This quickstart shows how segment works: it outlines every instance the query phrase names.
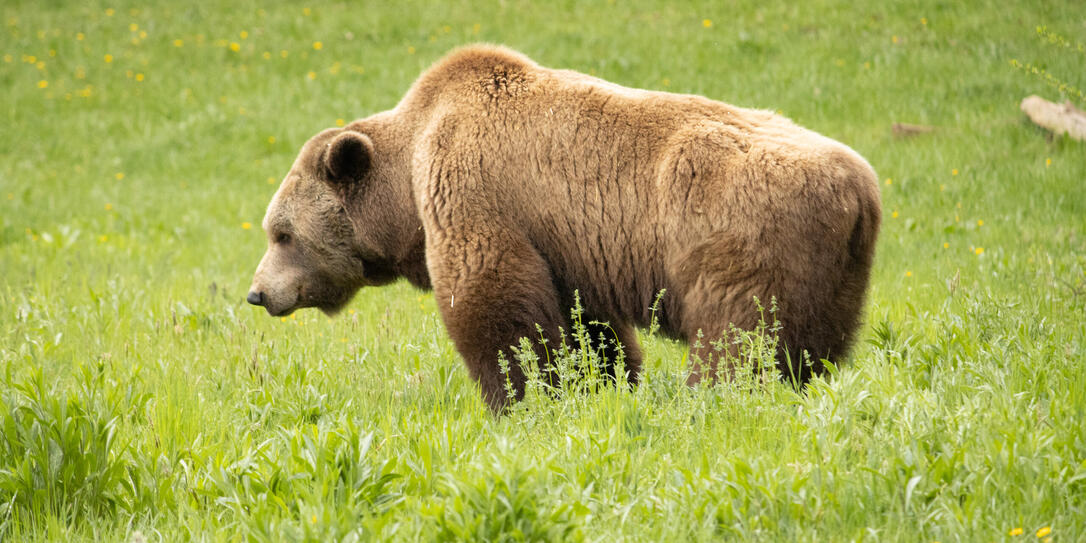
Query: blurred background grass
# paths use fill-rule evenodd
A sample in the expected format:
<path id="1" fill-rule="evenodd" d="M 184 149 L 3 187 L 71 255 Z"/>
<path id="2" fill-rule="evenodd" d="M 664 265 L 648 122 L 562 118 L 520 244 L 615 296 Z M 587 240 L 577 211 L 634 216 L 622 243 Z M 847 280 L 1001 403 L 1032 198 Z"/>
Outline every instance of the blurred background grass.
<path id="1" fill-rule="evenodd" d="M 0 470 L 0 539 L 128 538 L 134 529 L 164 537 L 340 538 L 345 536 L 491 538 L 548 526 L 537 537 L 645 539 L 767 535 L 785 539 L 998 539 L 1020 524 L 1029 532 L 1054 524 L 1056 538 L 1082 536 L 1086 440 L 1072 425 L 1086 410 L 1081 374 L 1086 255 L 1085 145 L 1051 136 L 1026 122 L 1016 106 L 1028 94 L 1062 98 L 1043 78 L 1011 66 L 1012 59 L 1036 66 L 1082 90 L 1086 15 L 1078 2 L 819 2 L 410 2 L 369 4 L 6 2 L 2 9 L 0 175 L 0 330 L 9 459 Z M 880 173 L 885 214 L 863 338 L 838 380 L 817 384 L 811 397 L 775 389 L 763 393 L 687 392 L 679 385 L 685 351 L 680 345 L 644 336 L 648 380 L 637 392 L 568 400 L 495 421 L 487 417 L 439 321 L 431 297 L 403 284 L 361 292 L 346 315 L 333 321 L 307 311 L 279 321 L 241 300 L 265 245 L 259 226 L 264 208 L 303 142 L 324 128 L 393 107 L 419 72 L 454 46 L 480 41 L 507 44 L 549 67 L 577 69 L 628 86 L 698 94 L 744 106 L 771 109 L 856 148 Z M 310 482 L 247 495 L 244 464 L 271 469 L 315 435 L 313 470 L 343 471 L 334 455 L 354 451 L 371 432 L 373 469 L 402 475 L 386 485 L 379 476 L 351 479 L 371 497 L 350 503 L 316 491 L 324 477 L 293 467 Z M 108 455 L 125 468 L 116 472 L 45 446 L 38 462 L 18 420 L 60 429 L 66 416 L 50 396 L 86 409 L 85 428 L 115 431 Z M 76 500 L 87 480 L 58 478 L 54 503 L 31 492 L 48 487 L 50 461 L 102 473 L 106 491 Z M 892 136 L 893 122 L 932 125 L 935 132 L 904 139 Z M 521 526 L 487 507 L 509 495 Z M 45 394 L 24 393 L 37 370 Z M 1036 27 L 1066 38 L 1070 48 L 1051 43 Z M 831 405 L 851 405 L 860 415 L 844 417 Z M 279 496 L 290 504 L 255 509 Z M 17 406 L 41 406 L 34 419 Z M 387 491 L 400 497 L 371 504 Z"/>

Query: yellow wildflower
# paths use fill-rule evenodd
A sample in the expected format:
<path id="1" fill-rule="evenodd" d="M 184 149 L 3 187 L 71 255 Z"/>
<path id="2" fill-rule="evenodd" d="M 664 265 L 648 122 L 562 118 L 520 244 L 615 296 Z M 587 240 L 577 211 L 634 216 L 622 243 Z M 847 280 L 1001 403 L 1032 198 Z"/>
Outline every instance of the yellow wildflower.
<path id="1" fill-rule="evenodd" d="M 230 50 L 236 52 L 240 51 L 240 44 L 236 42 L 231 42 L 229 46 Z"/>
<path id="2" fill-rule="evenodd" d="M 952 176 L 957 176 L 959 172 L 958 169 L 952 169 L 952 173 L 951 171 Z"/>
<path id="3" fill-rule="evenodd" d="M 924 17 L 922 17 L 921 20 L 922 25 L 926 26 L 928 22 L 928 20 Z"/>
<path id="4" fill-rule="evenodd" d="M 1037 530 L 1036 534 L 1035 534 L 1037 538 L 1043 538 L 1051 533 L 1051 529 L 1049 526 L 1045 526 Z"/>
<path id="5" fill-rule="evenodd" d="M 107 211 L 111 210 L 113 207 L 114 206 L 110 203 L 106 203 L 103 208 Z"/>
<path id="6" fill-rule="evenodd" d="M 891 178 L 887 178 L 885 181 L 885 185 L 890 186 L 888 185 L 892 185 L 892 180 Z"/>
<path id="7" fill-rule="evenodd" d="M 892 218 L 897 218 L 899 215 L 898 211 L 894 210 L 892 213 Z"/>
<path id="8" fill-rule="evenodd" d="M 702 22 L 703 27 L 706 28 L 711 28 L 713 23 L 710 19 L 704 19 Z"/>
<path id="9" fill-rule="evenodd" d="M 108 17 L 112 17 L 115 13 L 115 10 L 112 8 L 107 8 L 105 11 L 105 15 Z"/>
<path id="10" fill-rule="evenodd" d="M 985 225 L 983 220 L 977 220 L 977 227 Z"/>
<path id="11" fill-rule="evenodd" d="M 345 122 L 344 119 L 340 118 L 338 118 L 337 120 L 336 118 L 335 124 L 337 127 L 341 127 L 344 126 Z"/>
<path id="12" fill-rule="evenodd" d="M 140 73 L 137 73 L 135 76 L 136 81 L 141 82 L 144 80 L 144 74 Z"/>
<path id="13" fill-rule="evenodd" d="M 1052 162 L 1051 158 L 1046 158 L 1045 164 L 1047 168 L 1048 167 L 1050 166 Z"/>
<path id="14" fill-rule="evenodd" d="M 250 222 L 243 222 L 241 226 L 243 228 L 241 229 L 247 230 L 251 229 L 252 225 Z"/>
<path id="15" fill-rule="evenodd" d="M 114 177 L 115 177 L 116 180 L 123 180 L 125 176 L 126 175 L 122 172 L 117 172 Z"/>
<path id="16" fill-rule="evenodd" d="M 948 242 L 944 242 L 943 244 L 943 248 L 945 249 L 949 248 L 949 244 Z"/>
<path id="17" fill-rule="evenodd" d="M 37 85 L 38 87 L 43 89 L 48 87 L 49 83 L 45 80 L 40 80 Z"/>
<path id="18" fill-rule="evenodd" d="M 104 62 L 109 63 L 111 63 L 113 60 L 113 56 L 110 54 L 105 54 L 103 58 Z"/>
<path id="19" fill-rule="evenodd" d="M 269 136 L 267 140 L 269 144 L 273 144 L 277 141 L 276 140 L 275 136 Z"/>
<path id="20" fill-rule="evenodd" d="M 897 35 L 893 35 L 892 38 L 892 43 L 897 44 L 899 43 L 899 38 Z"/>
<path id="21" fill-rule="evenodd" d="M 281 50 L 280 53 L 280 57 L 285 59 L 286 58 L 288 57 L 288 51 L 286 50 Z"/>
<path id="22" fill-rule="evenodd" d="M 415 54 L 416 50 L 414 46 L 408 46 L 407 50 L 408 54 L 412 55 Z"/>
<path id="23" fill-rule="evenodd" d="M 100 235 L 98 238 L 99 243 L 104 243 L 109 240 L 107 235 Z"/>
<path id="24" fill-rule="evenodd" d="M 85 35 L 81 32 L 80 32 L 76 34 L 76 37 L 77 41 L 83 41 L 85 37 Z"/>
<path id="25" fill-rule="evenodd" d="M 1023 529 L 1020 527 L 1015 527 L 1008 531 L 1008 535 L 1011 536 L 1015 536 L 1020 535 L 1023 533 Z"/>
<path id="26" fill-rule="evenodd" d="M 314 80 L 317 76 L 317 74 L 313 71 L 311 71 L 307 73 L 307 78 L 311 80 Z"/>
<path id="27" fill-rule="evenodd" d="M 173 45 L 176 47 L 181 47 L 185 44 L 184 43 L 182 39 L 176 39 L 173 41 Z"/>
<path id="28" fill-rule="evenodd" d="M 982 247 L 977 247 L 975 250 L 975 254 L 978 255 L 978 256 L 983 254 L 985 249 Z"/>
<path id="29" fill-rule="evenodd" d="M 268 177 L 267 179 L 267 183 L 270 184 L 274 184 L 275 182 L 275 178 L 273 177 Z"/>
<path id="30" fill-rule="evenodd" d="M 307 16 L 311 15 L 311 9 L 308 7 L 304 7 L 303 10 L 303 15 Z"/>
<path id="31" fill-rule="evenodd" d="M 244 30 L 239 33 L 240 38 L 244 40 L 245 38 L 246 40 L 248 36 L 248 32 Z"/>
<path id="32" fill-rule="evenodd" d="M 263 51 L 262 57 L 266 60 L 270 60 L 272 56 L 270 52 L 266 51 L 264 53 Z"/>
<path id="33" fill-rule="evenodd" d="M 313 49 L 316 50 L 320 50 L 324 47 L 323 46 L 322 42 L 318 41 L 317 41 L 312 44 Z"/>
<path id="34" fill-rule="evenodd" d="M 139 27 L 138 26 L 136 23 L 131 23 L 129 26 L 130 31 L 135 32 L 137 31 Z"/>
<path id="35" fill-rule="evenodd" d="M 906 271 L 905 276 L 908 277 L 912 277 L 912 275 L 913 275 L 911 271 Z"/>

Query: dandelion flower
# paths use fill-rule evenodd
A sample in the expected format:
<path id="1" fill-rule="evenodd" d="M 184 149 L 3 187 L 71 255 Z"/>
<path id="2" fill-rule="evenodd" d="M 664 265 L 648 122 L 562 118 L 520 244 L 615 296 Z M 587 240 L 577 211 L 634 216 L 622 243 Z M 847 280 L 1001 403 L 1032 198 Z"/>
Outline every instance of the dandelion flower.
<path id="1" fill-rule="evenodd" d="M 311 80 L 312 80 L 316 79 L 317 75 L 314 71 L 311 71 L 307 73 L 307 78 Z"/>
<path id="2" fill-rule="evenodd" d="M 702 22 L 703 27 L 706 28 L 711 28 L 713 23 L 710 19 L 704 19 Z"/>
<path id="3" fill-rule="evenodd" d="M 40 80 L 37 85 L 37 87 L 42 89 L 47 88 L 49 84 L 48 81 L 44 80 Z"/>
<path id="4" fill-rule="evenodd" d="M 1015 527 L 1008 531 L 1008 535 L 1011 536 L 1015 536 L 1020 535 L 1023 533 L 1023 529 L 1020 527 Z"/>
<path id="5" fill-rule="evenodd" d="M 303 11 L 303 15 L 307 16 L 311 15 L 311 9 L 308 7 L 304 7 L 302 11 Z"/>
<path id="6" fill-rule="evenodd" d="M 113 206 L 111 203 L 107 203 L 104 205 L 104 209 L 107 211 L 112 210 Z"/>
<path id="7" fill-rule="evenodd" d="M 1051 533 L 1051 529 L 1049 526 L 1045 526 L 1037 530 L 1036 534 L 1035 534 L 1037 538 L 1043 538 Z"/>
<path id="8" fill-rule="evenodd" d="M 117 172 L 114 177 L 115 177 L 116 180 L 123 180 L 125 176 L 126 175 L 122 172 Z"/>
<path id="9" fill-rule="evenodd" d="M 105 15 L 108 17 L 112 17 L 115 13 L 115 10 L 112 8 L 107 8 L 105 11 Z"/>
<path id="10" fill-rule="evenodd" d="M 267 140 L 269 144 L 273 144 L 277 141 L 276 140 L 275 136 L 269 136 L 267 139 Z"/>
<path id="11" fill-rule="evenodd" d="M 104 243 L 109 240 L 107 235 L 99 235 L 98 238 L 99 243 Z"/>
<path id="12" fill-rule="evenodd" d="M 894 210 L 892 213 L 892 218 L 897 218 L 899 215 L 898 211 Z"/>
<path id="13" fill-rule="evenodd" d="M 943 248 L 945 249 L 949 248 L 949 244 L 948 242 L 944 242 L 943 244 Z"/>
<path id="14" fill-rule="evenodd" d="M 317 41 L 312 44 L 313 49 L 316 50 L 320 50 L 324 47 L 323 46 L 322 42 L 318 41 Z"/>
<path id="15" fill-rule="evenodd" d="M 236 42 L 231 42 L 228 47 L 232 50 L 230 51 L 236 52 L 240 51 L 240 44 Z"/>
<path id="16" fill-rule="evenodd" d="M 1048 167 L 1050 166 L 1052 162 L 1051 158 L 1046 158 L 1045 164 L 1047 168 Z"/>
<path id="17" fill-rule="evenodd" d="M 959 170 L 957 169 L 952 169 L 951 174 L 953 175 L 951 176 L 956 176 L 959 174 Z"/>
<path id="18" fill-rule="evenodd" d="M 893 35 L 892 38 L 892 43 L 897 44 L 899 43 L 899 38 L 897 35 Z"/>
<path id="19" fill-rule="evenodd" d="M 136 81 L 141 82 L 144 80 L 144 74 L 140 73 L 137 73 L 135 76 Z"/>
<path id="20" fill-rule="evenodd" d="M 985 225 L 983 220 L 977 220 L 977 227 Z"/>
<path id="21" fill-rule="evenodd" d="M 266 60 L 270 60 L 272 56 L 270 52 L 266 51 L 264 53 L 263 51 L 262 57 Z"/>
<path id="22" fill-rule="evenodd" d="M 337 120 L 336 118 L 335 124 L 337 127 L 341 127 L 344 126 L 345 122 L 344 119 L 340 118 L 338 118 Z"/>
<path id="23" fill-rule="evenodd" d="M 472 27 L 472 34 L 479 34 L 479 33 L 481 29 L 481 25 L 479 23 L 475 23 Z"/>
<path id="24" fill-rule="evenodd" d="M 3 58 L 6 63 L 10 63 L 13 62 L 13 58 L 12 55 L 8 54 L 5 54 Z"/>
<path id="25" fill-rule="evenodd" d="M 885 185 L 890 186 L 888 185 L 892 185 L 892 180 L 891 178 L 887 178 L 885 181 Z"/>
<path id="26" fill-rule="evenodd" d="M 285 59 L 286 58 L 288 57 L 288 51 L 286 50 L 281 50 L 280 53 L 280 57 Z"/>
<path id="27" fill-rule="evenodd" d="M 240 38 L 244 40 L 245 38 L 246 40 L 248 36 L 248 32 L 244 30 L 239 33 Z"/>
<path id="28" fill-rule="evenodd" d="M 182 39 L 176 39 L 173 41 L 173 45 L 176 47 L 181 47 L 185 44 L 184 43 Z"/>
<path id="29" fill-rule="evenodd" d="M 76 37 L 77 41 L 82 41 L 85 39 L 85 35 L 81 32 L 80 32 L 76 34 Z"/>
<path id="30" fill-rule="evenodd" d="M 131 23 L 129 26 L 130 31 L 135 32 L 137 31 L 139 27 L 138 26 L 136 23 Z"/>
<path id="31" fill-rule="evenodd" d="M 274 184 L 275 182 L 275 178 L 273 177 L 268 177 L 267 179 L 267 183 L 270 184 Z"/>
<path id="32" fill-rule="evenodd" d="M 906 271 L 905 274 L 906 277 L 912 277 L 913 273 L 910 271 Z"/>
<path id="33" fill-rule="evenodd" d="M 983 247 L 977 247 L 974 252 L 978 256 L 983 254 L 985 250 Z"/>
<path id="34" fill-rule="evenodd" d="M 105 54 L 103 58 L 104 62 L 109 63 L 111 63 L 113 60 L 113 56 L 110 54 Z"/>
<path id="35" fill-rule="evenodd" d="M 922 17 L 921 20 L 920 19 L 922 25 L 925 26 L 928 24 L 928 20 L 924 17 Z"/>
<path id="36" fill-rule="evenodd" d="M 408 46 L 407 51 L 409 55 L 411 55 L 415 54 L 416 50 L 414 46 Z"/>
<path id="37" fill-rule="evenodd" d="M 247 230 L 251 229 L 252 225 L 250 222 L 243 222 L 241 226 L 243 228 L 241 229 Z"/>

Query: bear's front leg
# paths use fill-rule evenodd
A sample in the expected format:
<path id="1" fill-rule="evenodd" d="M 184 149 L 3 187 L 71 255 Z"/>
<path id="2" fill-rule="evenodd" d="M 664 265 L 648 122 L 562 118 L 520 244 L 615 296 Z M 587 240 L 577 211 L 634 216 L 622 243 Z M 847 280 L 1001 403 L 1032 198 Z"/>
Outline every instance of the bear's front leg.
<path id="1" fill-rule="evenodd" d="M 436 299 L 444 322 L 473 379 L 479 383 L 484 400 L 494 413 L 500 413 L 510 402 L 499 364 L 499 351 L 509 363 L 509 377 L 516 401 L 524 395 L 525 377 L 510 348 L 518 346 L 521 338 L 528 337 L 534 346 L 542 368 L 548 364 L 547 353 L 540 340 L 547 339 L 546 345 L 555 346 L 559 343 L 558 333 L 562 320 L 556 291 L 548 264 L 530 243 L 511 234 L 492 230 L 454 235 L 447 231 L 438 239 L 428 240 L 428 262 Z M 542 339 L 536 325 L 544 331 Z"/>

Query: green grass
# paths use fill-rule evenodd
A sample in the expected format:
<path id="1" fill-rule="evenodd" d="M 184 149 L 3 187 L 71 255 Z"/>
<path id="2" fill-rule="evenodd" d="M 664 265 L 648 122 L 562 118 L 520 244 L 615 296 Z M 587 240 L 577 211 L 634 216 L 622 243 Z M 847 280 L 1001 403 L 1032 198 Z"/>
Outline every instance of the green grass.
<path id="1" fill-rule="evenodd" d="M 210 540 L 659 540 L 1082 541 L 1086 527 L 1086 144 L 1047 136 L 1018 113 L 1017 103 L 1030 93 L 1061 99 L 1045 80 L 1011 65 L 1012 60 L 1039 66 L 1069 85 L 1085 89 L 1082 52 L 1051 44 L 1034 29 L 1040 25 L 1074 43 L 1086 43 L 1086 14 L 1077 2 L 807 2 L 803 3 L 479 2 L 271 5 L 244 1 L 219 5 L 5 2 L 0 36 L 0 436 L 0 540 Z M 740 105 L 773 109 L 859 150 L 881 174 L 885 214 L 865 323 L 850 361 L 803 392 L 742 380 L 704 390 L 684 387 L 685 347 L 644 335 L 645 373 L 638 389 L 534 394 L 506 418 L 491 418 L 440 324 L 432 298 L 403 284 L 361 292 L 343 316 L 330 320 L 313 311 L 275 320 L 242 300 L 265 243 L 259 225 L 264 208 L 303 142 L 322 128 L 390 108 L 424 68 L 452 47 L 475 41 L 504 42 L 546 65 L 586 71 L 624 85 L 699 94 Z M 933 124 L 934 133 L 896 140 L 893 122 Z"/>

